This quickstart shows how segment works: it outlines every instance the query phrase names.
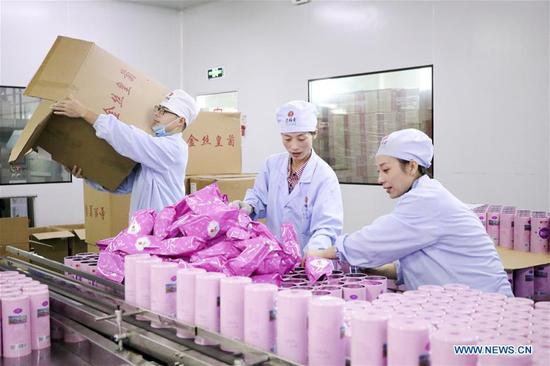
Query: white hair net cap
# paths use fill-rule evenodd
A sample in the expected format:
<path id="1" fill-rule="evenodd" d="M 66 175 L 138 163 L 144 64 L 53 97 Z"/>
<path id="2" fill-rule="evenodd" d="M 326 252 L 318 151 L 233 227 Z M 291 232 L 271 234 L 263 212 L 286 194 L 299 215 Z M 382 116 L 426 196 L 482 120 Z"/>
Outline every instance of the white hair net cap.
<path id="1" fill-rule="evenodd" d="M 184 117 L 188 126 L 191 124 L 198 114 L 199 108 L 194 98 L 184 91 L 180 89 L 176 89 L 167 95 L 164 99 L 159 105 L 163 106 L 180 117 Z"/>
<path id="2" fill-rule="evenodd" d="M 421 131 L 416 129 L 403 129 L 401 130 L 395 131 L 383 138 L 382 139 L 376 156 L 381 155 L 389 156 L 409 161 L 415 161 L 421 166 L 428 168 L 430 167 L 433 156 L 433 144 L 431 138 Z"/>
<path id="3" fill-rule="evenodd" d="M 317 110 L 314 104 L 305 101 L 297 100 L 295 101 L 290 101 L 279 107 L 276 113 L 277 121 L 279 124 L 281 133 L 310 132 L 315 132 L 317 128 Z"/>

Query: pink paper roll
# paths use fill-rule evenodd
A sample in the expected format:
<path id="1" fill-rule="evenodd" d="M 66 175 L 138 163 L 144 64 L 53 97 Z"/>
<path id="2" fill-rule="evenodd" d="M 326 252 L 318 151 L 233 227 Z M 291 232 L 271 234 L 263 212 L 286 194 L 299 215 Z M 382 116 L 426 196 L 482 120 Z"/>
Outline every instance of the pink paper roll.
<path id="1" fill-rule="evenodd" d="M 30 304 L 28 295 L 15 295 L 13 296 L 4 296 L 0 299 L 2 311 L 2 331 L 3 335 L 2 339 L 3 345 L 2 349 L 4 357 L 9 358 L 21 357 L 30 355 L 32 351 L 31 346 Z"/>
<path id="2" fill-rule="evenodd" d="M 308 303 L 312 295 L 309 291 L 291 290 L 280 291 L 277 295 L 277 314 L 276 329 L 277 337 L 276 341 L 277 347 L 277 352 L 280 356 L 301 364 L 308 364 L 308 357 L 307 318 L 308 314 Z"/>
<path id="3" fill-rule="evenodd" d="M 359 300 L 367 300 L 367 293 L 366 286 L 362 284 L 352 284 L 348 283 L 342 286 L 344 300 L 348 301 Z"/>
<path id="4" fill-rule="evenodd" d="M 381 282 L 383 284 L 383 288 L 381 293 L 386 293 L 388 289 L 387 281 L 387 277 L 383 276 L 368 275 L 365 280 L 369 280 Z"/>
<path id="5" fill-rule="evenodd" d="M 514 250 L 528 252 L 530 249 L 530 243 L 531 221 L 531 210 L 518 210 L 514 219 L 514 239 L 513 246 Z"/>
<path id="6" fill-rule="evenodd" d="M 535 211 L 531 213 L 530 252 L 537 253 L 548 253 L 549 228 L 549 219 L 546 212 L 539 211 Z"/>
<path id="7" fill-rule="evenodd" d="M 536 310 L 537 309 L 545 309 L 550 310 L 550 301 L 539 301 L 534 304 Z"/>
<path id="8" fill-rule="evenodd" d="M 534 267 L 534 301 L 541 301 L 550 298 L 550 264 Z"/>
<path id="9" fill-rule="evenodd" d="M 512 206 L 504 206 L 500 215 L 499 240 L 499 246 L 509 249 L 513 249 L 514 229 L 514 221 L 516 213 L 516 208 Z"/>
<path id="10" fill-rule="evenodd" d="M 330 285 L 339 285 L 340 283 L 345 277 L 343 274 L 332 274 L 327 276 L 327 284 Z"/>
<path id="11" fill-rule="evenodd" d="M 445 291 L 445 290 L 442 286 L 436 285 L 422 285 L 417 288 L 418 291 L 432 293 L 440 293 Z"/>
<path id="12" fill-rule="evenodd" d="M 220 280 L 226 277 L 224 273 L 210 272 L 197 274 L 195 278 L 195 322 L 196 326 L 201 327 L 214 332 L 220 332 L 220 311 L 219 313 Z M 202 345 L 213 345 L 217 343 L 202 337 L 196 337 L 195 342 Z"/>
<path id="13" fill-rule="evenodd" d="M 408 318 L 404 319 L 398 317 L 390 319 L 388 326 L 388 366 L 395 366 L 423 364 L 428 355 L 429 347 L 429 326 L 427 322 L 419 319 L 414 319 Z"/>
<path id="14" fill-rule="evenodd" d="M 244 338 L 245 342 L 251 345 L 272 353 L 275 343 L 275 318 L 274 314 L 275 306 L 275 295 L 277 292 L 277 286 L 270 284 L 256 283 L 245 286 L 244 293 Z"/>
<path id="15" fill-rule="evenodd" d="M 534 271 L 533 267 L 529 267 L 531 268 L 526 268 L 515 270 L 514 277 L 514 294 L 516 297 L 520 297 L 532 299 L 534 296 Z"/>
<path id="16" fill-rule="evenodd" d="M 473 331 L 467 328 L 459 328 L 457 329 L 442 329 L 434 332 L 430 340 L 430 366 L 447 366 L 451 365 L 470 366 L 476 366 L 477 360 L 477 355 L 462 355 L 454 353 L 454 346 L 463 345 L 477 345 L 478 339 Z"/>
<path id="17" fill-rule="evenodd" d="M 244 340 L 244 288 L 253 281 L 248 277 L 237 276 L 235 277 L 222 278 L 220 281 L 220 333 L 226 337 L 242 341 Z"/>
<path id="18" fill-rule="evenodd" d="M 328 291 L 330 296 L 333 296 L 338 298 L 342 298 L 342 287 L 337 285 L 323 285 L 325 286 L 320 286 L 318 289 L 322 291 Z"/>
<path id="19" fill-rule="evenodd" d="M 526 306 L 534 307 L 534 302 L 532 299 L 517 297 L 514 298 L 512 297 L 506 299 L 506 305 L 509 306 L 511 305 L 515 307 L 528 305 Z"/>
<path id="20" fill-rule="evenodd" d="M 447 291 L 460 291 L 471 288 L 468 285 L 459 283 L 449 283 L 451 284 L 447 284 L 443 285 L 443 288 Z"/>
<path id="21" fill-rule="evenodd" d="M 47 348 L 51 346 L 50 335 L 50 309 L 49 291 L 47 285 L 40 285 L 42 286 L 26 289 L 25 294 L 29 296 L 30 304 L 31 345 L 32 350 L 39 350 Z"/>
<path id="22" fill-rule="evenodd" d="M 504 366 L 532 366 L 532 355 L 526 354 L 520 355 L 498 354 L 500 355 L 488 354 L 481 354 L 478 358 L 478 366 L 485 366 L 493 365 Z M 528 340 L 526 338 L 510 335 L 508 336 L 501 336 L 480 342 L 483 345 L 524 345 L 528 344 Z"/>
<path id="23" fill-rule="evenodd" d="M 174 318 L 176 317 L 176 304 L 177 278 L 178 264 L 171 262 L 164 262 L 160 263 L 151 264 L 150 289 L 151 296 L 150 299 L 150 309 L 154 312 Z M 155 328 L 160 328 L 162 327 L 161 323 L 152 320 L 151 326 Z"/>
<path id="24" fill-rule="evenodd" d="M 354 312 L 352 316 L 351 356 L 351 365 L 386 365 L 386 356 L 385 352 L 387 341 L 387 324 L 391 316 L 389 312 L 381 312 L 368 309 Z"/>
<path id="25" fill-rule="evenodd" d="M 370 280 L 366 280 L 361 283 L 366 287 L 366 300 L 368 301 L 372 301 L 376 299 L 380 294 L 384 293 L 385 289 L 385 287 L 384 283 L 380 281 Z"/>
<path id="26" fill-rule="evenodd" d="M 206 270 L 199 268 L 187 268 L 177 270 L 177 320 L 192 326 L 196 325 L 195 324 L 195 278 L 197 274 L 206 273 Z M 183 329 L 177 329 L 177 336 L 181 338 L 194 338 L 194 333 L 188 331 Z"/>
<path id="27" fill-rule="evenodd" d="M 492 205 L 488 207 L 487 222 L 487 226 L 486 231 L 493 241 L 494 245 L 498 245 L 499 241 L 500 221 L 500 212 L 502 209 L 502 205 Z"/>
<path id="28" fill-rule="evenodd" d="M 125 301 L 129 304 L 133 305 L 137 305 L 136 300 L 136 273 L 135 275 L 136 262 L 141 259 L 145 259 L 150 258 L 150 255 L 146 253 L 141 253 L 135 254 L 126 255 L 124 259 L 124 279 Z"/>
<path id="29" fill-rule="evenodd" d="M 159 263 L 163 261 L 160 258 L 156 257 L 137 259 L 135 263 L 135 284 L 140 284 L 135 286 L 135 297 L 136 305 L 142 308 L 149 309 L 151 302 L 151 290 L 150 286 L 151 270 L 151 265 Z"/>
<path id="30" fill-rule="evenodd" d="M 344 338 L 345 334 L 343 326 L 344 324 L 344 300 L 336 298 L 332 296 L 322 296 L 320 297 L 313 297 L 310 301 L 308 307 L 309 320 L 308 335 L 308 355 L 309 365 L 344 365 L 346 360 Z"/>

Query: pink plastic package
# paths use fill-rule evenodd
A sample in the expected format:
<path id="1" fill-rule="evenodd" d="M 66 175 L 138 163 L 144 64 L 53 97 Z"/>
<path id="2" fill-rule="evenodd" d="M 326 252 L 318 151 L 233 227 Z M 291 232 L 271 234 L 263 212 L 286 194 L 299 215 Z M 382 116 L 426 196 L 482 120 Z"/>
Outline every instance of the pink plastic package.
<path id="1" fill-rule="evenodd" d="M 96 273 L 103 277 L 115 282 L 121 283 L 124 277 L 124 255 L 119 252 L 114 252 L 104 251 L 100 253 L 96 271 Z"/>
<path id="2" fill-rule="evenodd" d="M 268 283 L 273 284 L 277 286 L 280 286 L 282 282 L 282 278 L 280 274 L 278 273 L 272 273 L 270 274 L 256 275 L 251 277 L 253 282 L 256 283 Z"/>
<path id="3" fill-rule="evenodd" d="M 192 255 L 189 262 L 196 262 L 202 259 L 210 257 L 222 257 L 225 259 L 231 259 L 236 257 L 240 255 L 241 251 L 237 249 L 231 241 L 222 241 L 207 248 L 199 251 Z"/>
<path id="4" fill-rule="evenodd" d="M 159 248 L 153 250 L 149 252 L 152 254 L 167 256 L 189 256 L 202 249 L 206 246 L 206 242 L 200 239 L 193 237 L 183 237 L 171 238 L 163 240 L 159 243 Z"/>
<path id="5" fill-rule="evenodd" d="M 244 228 L 238 225 L 231 227 L 227 230 L 226 235 L 227 239 L 241 240 L 245 240 L 251 238 L 251 234 Z"/>
<path id="6" fill-rule="evenodd" d="M 169 230 L 168 230 L 176 218 L 176 209 L 172 206 L 168 206 L 161 210 L 156 217 L 153 230 L 154 235 L 162 239 L 166 238 L 168 234 Z"/>
<path id="7" fill-rule="evenodd" d="M 263 260 L 253 274 L 262 275 L 267 274 L 278 273 L 282 275 L 285 274 L 295 267 L 297 263 L 295 261 L 282 251 L 275 251 L 268 254 L 266 258 Z"/>
<path id="8" fill-rule="evenodd" d="M 305 263 L 305 271 L 307 276 L 310 283 L 313 283 L 317 281 L 323 276 L 327 276 L 331 274 L 334 269 L 334 266 L 331 260 L 323 258 L 315 257 L 307 257 Z"/>
<path id="9" fill-rule="evenodd" d="M 231 275 L 238 276 L 245 276 L 249 277 L 258 267 L 270 252 L 270 246 L 263 242 L 257 242 L 247 246 L 241 254 L 237 257 L 229 260 L 226 264 L 226 269 Z"/>
<path id="10" fill-rule="evenodd" d="M 214 183 L 207 186 L 202 189 L 187 196 L 175 206 L 176 212 L 178 217 L 191 212 L 197 215 L 206 215 L 210 213 L 214 207 L 223 207 L 227 205 L 227 198 L 223 195 L 221 193 L 216 183 Z"/>
<path id="11" fill-rule="evenodd" d="M 301 253 L 300 246 L 298 242 L 297 235 L 294 226 L 291 224 L 281 224 L 281 234 L 282 240 L 281 247 L 285 254 L 295 261 L 296 265 L 301 262 Z"/>
<path id="12" fill-rule="evenodd" d="M 150 252 L 156 250 L 160 248 L 161 239 L 157 237 L 151 235 L 147 235 L 139 236 L 127 233 L 123 231 L 113 239 L 106 250 L 113 252 L 117 251 L 121 251 L 128 254 L 133 254 L 145 252 Z"/>
<path id="13" fill-rule="evenodd" d="M 114 237 L 110 237 L 112 238 L 108 238 L 99 240 L 96 242 L 96 246 L 98 247 L 99 251 L 101 251 L 105 250 L 112 241 L 113 241 Z"/>
<path id="14" fill-rule="evenodd" d="M 156 213 L 155 209 L 145 209 L 137 211 L 133 214 L 126 232 L 130 234 L 139 235 L 148 235 L 152 234 L 153 229 L 155 221 Z"/>
<path id="15" fill-rule="evenodd" d="M 226 264 L 226 260 L 221 256 L 217 256 L 213 257 L 209 257 L 200 259 L 188 265 L 194 268 L 202 268 L 209 272 L 225 272 L 224 269 Z"/>

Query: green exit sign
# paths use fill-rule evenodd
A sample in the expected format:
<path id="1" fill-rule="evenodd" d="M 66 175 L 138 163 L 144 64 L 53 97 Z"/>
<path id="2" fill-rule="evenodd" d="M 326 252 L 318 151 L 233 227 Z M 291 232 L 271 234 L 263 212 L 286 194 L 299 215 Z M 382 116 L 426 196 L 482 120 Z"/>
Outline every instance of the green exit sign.
<path id="1" fill-rule="evenodd" d="M 224 68 L 222 67 L 216 67 L 218 68 L 214 68 L 208 69 L 208 79 L 219 78 L 224 76 Z"/>

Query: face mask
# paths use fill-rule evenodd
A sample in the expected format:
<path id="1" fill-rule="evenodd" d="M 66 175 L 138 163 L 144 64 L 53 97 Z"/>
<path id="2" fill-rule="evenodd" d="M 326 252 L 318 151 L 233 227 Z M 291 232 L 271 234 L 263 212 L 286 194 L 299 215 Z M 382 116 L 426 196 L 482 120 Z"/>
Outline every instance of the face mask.
<path id="1" fill-rule="evenodd" d="M 168 127 L 175 123 L 181 117 L 176 117 L 174 120 L 165 125 L 158 123 L 151 127 L 156 137 L 162 137 L 167 136 L 169 135 L 166 129 Z"/>

